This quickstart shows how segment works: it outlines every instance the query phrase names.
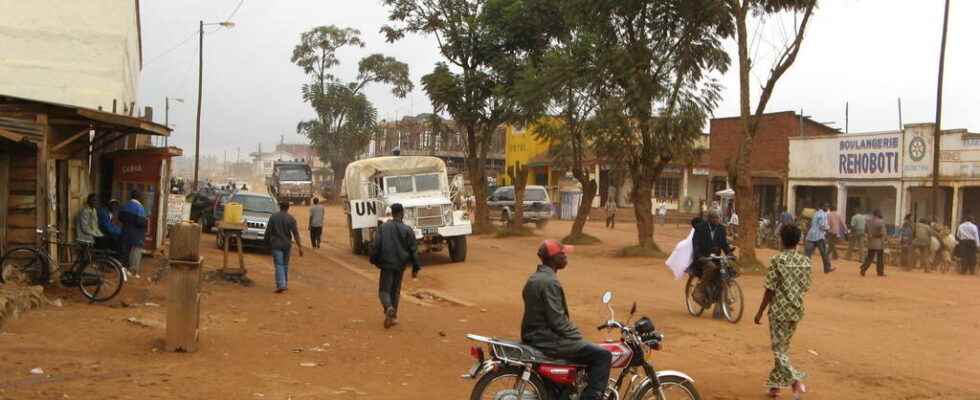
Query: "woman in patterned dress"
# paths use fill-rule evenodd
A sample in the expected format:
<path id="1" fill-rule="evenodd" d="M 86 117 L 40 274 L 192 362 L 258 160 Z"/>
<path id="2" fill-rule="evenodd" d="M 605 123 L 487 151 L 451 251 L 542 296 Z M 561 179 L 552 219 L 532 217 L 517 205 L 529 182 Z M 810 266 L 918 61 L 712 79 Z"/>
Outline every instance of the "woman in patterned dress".
<path id="1" fill-rule="evenodd" d="M 802 299 L 809 288 L 811 280 L 811 266 L 809 258 L 795 251 L 802 235 L 800 229 L 794 225 L 785 225 L 780 230 L 783 249 L 781 253 L 771 258 L 769 269 L 766 275 L 764 296 L 754 320 L 756 324 L 761 324 L 763 313 L 768 307 L 768 316 L 770 324 L 770 332 L 775 362 L 767 382 L 769 397 L 777 398 L 782 387 L 791 387 L 795 398 L 799 399 L 806 389 L 802 381 L 807 375 L 801 371 L 797 370 L 790 364 L 789 349 L 791 339 L 804 314 L 805 307 Z"/>

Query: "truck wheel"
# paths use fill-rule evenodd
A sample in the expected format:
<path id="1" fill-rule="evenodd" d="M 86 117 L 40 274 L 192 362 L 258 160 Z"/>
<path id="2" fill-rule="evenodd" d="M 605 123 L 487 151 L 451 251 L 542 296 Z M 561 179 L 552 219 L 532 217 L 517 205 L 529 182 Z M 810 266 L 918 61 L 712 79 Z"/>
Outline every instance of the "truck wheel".
<path id="1" fill-rule="evenodd" d="M 366 254 L 365 249 L 364 251 L 362 232 L 360 229 L 350 229 L 350 237 L 352 252 L 357 255 L 361 255 Z"/>
<path id="2" fill-rule="evenodd" d="M 548 222 L 548 220 L 537 220 L 535 223 L 537 229 L 540 229 L 538 230 L 545 228 Z"/>
<path id="3" fill-rule="evenodd" d="M 452 262 L 464 262 L 466 258 L 467 252 L 467 245 L 466 236 L 458 236 L 448 240 L 449 248 L 449 252 L 450 258 Z"/>

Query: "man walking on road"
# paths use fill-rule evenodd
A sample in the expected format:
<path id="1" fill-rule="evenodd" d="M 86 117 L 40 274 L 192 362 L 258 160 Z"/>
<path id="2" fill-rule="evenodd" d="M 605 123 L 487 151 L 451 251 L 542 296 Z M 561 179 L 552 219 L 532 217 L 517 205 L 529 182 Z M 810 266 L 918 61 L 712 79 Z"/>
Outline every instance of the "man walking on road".
<path id="1" fill-rule="evenodd" d="M 390 206 L 392 219 L 382 224 L 372 246 L 371 262 L 380 269 L 379 284 L 379 298 L 382 305 L 385 317 L 384 324 L 385 329 L 390 328 L 398 323 L 397 318 L 401 287 L 406 264 L 412 263 L 412 279 L 416 278 L 421 267 L 418 255 L 416 238 L 414 230 L 403 222 L 404 208 L 400 203 L 395 203 Z"/>
<path id="2" fill-rule="evenodd" d="M 851 227 L 847 258 L 853 260 L 852 256 L 856 251 L 859 258 L 861 254 L 864 254 L 864 250 L 866 237 L 865 233 L 866 217 L 861 211 L 860 209 L 855 209 L 854 215 L 851 218 L 850 223 Z"/>
<path id="3" fill-rule="evenodd" d="M 913 268 L 919 266 L 923 268 L 924 272 L 931 272 L 933 262 L 932 258 L 931 243 L 932 238 L 935 234 L 929 223 L 929 220 L 925 218 L 920 218 L 919 222 L 914 225 L 913 243 L 915 250 L 916 260 L 913 264 Z"/>
<path id="4" fill-rule="evenodd" d="M 876 269 L 878 277 L 884 277 L 884 257 L 883 253 L 885 237 L 886 235 L 884 222 L 882 218 L 882 214 L 880 210 L 875 210 L 871 218 L 866 222 L 867 242 L 867 255 L 860 269 L 861 276 L 865 276 L 866 271 L 870 267 L 872 260 L 876 260 Z"/>
<path id="5" fill-rule="evenodd" d="M 976 275 L 977 259 L 976 260 L 977 247 L 980 246 L 980 235 L 978 235 L 978 230 L 972 215 L 968 215 L 962 224 L 958 227 L 956 237 L 958 240 L 959 254 L 961 262 L 960 274 L 967 274 Z"/>
<path id="6" fill-rule="evenodd" d="M 825 203 L 822 208 L 815 213 L 811 223 L 810 228 L 806 236 L 805 251 L 806 258 L 811 258 L 815 248 L 819 249 L 823 265 L 824 273 L 827 274 L 836 270 L 831 265 L 831 261 L 828 253 L 826 237 L 827 233 L 830 229 L 828 218 L 828 214 L 829 204 Z"/>
<path id="7" fill-rule="evenodd" d="M 296 221 L 288 212 L 290 206 L 288 202 L 279 202 L 280 211 L 272 215 L 268 222 L 265 233 L 265 240 L 271 251 L 275 269 L 276 293 L 282 293 L 286 291 L 288 287 L 288 268 L 291 249 L 291 242 L 295 241 L 299 255 L 303 257 L 303 252 Z"/>
<path id="8" fill-rule="evenodd" d="M 833 260 L 839 259 L 837 244 L 847 238 L 847 229 L 844 217 L 838 211 L 836 206 L 831 206 L 828 218 L 830 229 L 827 239 L 829 248 L 829 252 Z"/>
<path id="9" fill-rule="evenodd" d="M 312 248 L 320 248 L 321 238 L 324 224 L 325 210 L 323 206 L 319 204 L 319 199 L 315 197 L 313 199 L 313 205 L 309 211 L 309 225 L 311 245 Z"/>

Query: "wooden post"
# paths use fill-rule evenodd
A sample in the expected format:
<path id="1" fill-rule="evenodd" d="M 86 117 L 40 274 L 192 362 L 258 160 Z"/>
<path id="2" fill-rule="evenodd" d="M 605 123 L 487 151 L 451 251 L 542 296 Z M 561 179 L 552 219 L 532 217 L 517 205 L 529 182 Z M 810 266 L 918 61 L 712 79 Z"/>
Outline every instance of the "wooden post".
<path id="1" fill-rule="evenodd" d="M 167 351 L 178 352 L 195 352 L 198 348 L 200 301 L 199 290 L 203 257 L 196 261 L 189 261 L 171 260 L 168 287 L 168 297 L 166 331 L 165 347 Z"/>

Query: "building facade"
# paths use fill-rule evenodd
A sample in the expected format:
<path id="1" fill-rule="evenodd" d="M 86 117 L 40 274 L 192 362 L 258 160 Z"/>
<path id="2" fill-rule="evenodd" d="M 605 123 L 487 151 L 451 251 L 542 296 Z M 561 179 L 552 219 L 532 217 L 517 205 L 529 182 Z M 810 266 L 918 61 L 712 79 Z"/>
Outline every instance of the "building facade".
<path id="1" fill-rule="evenodd" d="M 464 133 L 460 131 L 452 120 L 447 120 L 431 114 L 421 114 L 413 117 L 408 116 L 396 121 L 383 121 L 378 135 L 372 139 L 364 157 L 389 156 L 397 147 L 402 155 L 435 156 L 445 161 L 450 175 L 465 173 L 466 141 Z M 500 127 L 490 142 L 490 147 L 487 155 L 486 176 L 496 179 L 500 172 L 504 170 L 505 148 L 505 127 Z"/>
<path id="2" fill-rule="evenodd" d="M 934 124 L 906 124 L 901 131 L 876 132 L 825 137 L 793 138 L 790 142 L 789 208 L 797 210 L 825 203 L 835 204 L 840 210 L 846 210 L 848 217 L 858 210 L 866 212 L 879 208 L 888 222 L 899 225 L 906 214 L 911 214 L 917 219 L 921 217 L 931 218 L 931 207 L 933 164 Z M 940 201 L 936 221 L 948 226 L 955 225 L 965 214 L 980 212 L 980 134 L 959 130 L 943 130 L 940 145 Z"/>

